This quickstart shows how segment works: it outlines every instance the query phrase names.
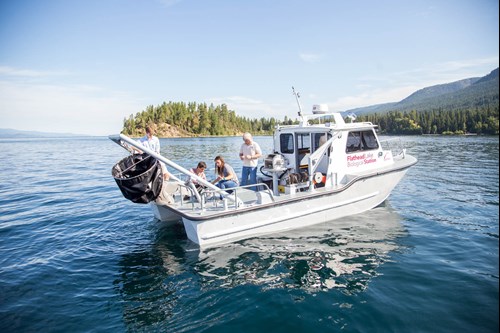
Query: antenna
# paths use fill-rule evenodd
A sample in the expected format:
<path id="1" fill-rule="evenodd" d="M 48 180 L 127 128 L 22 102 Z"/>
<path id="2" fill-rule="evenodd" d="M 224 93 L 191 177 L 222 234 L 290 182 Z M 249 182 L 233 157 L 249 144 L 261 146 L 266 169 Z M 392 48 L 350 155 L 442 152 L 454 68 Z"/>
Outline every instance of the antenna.
<path id="1" fill-rule="evenodd" d="M 346 117 L 349 118 L 351 123 L 355 121 L 357 117 L 355 113 L 350 112 Z"/>
<path id="2" fill-rule="evenodd" d="M 295 90 L 293 86 L 292 87 L 293 94 L 294 94 L 298 105 L 299 111 L 298 113 L 299 117 L 302 117 L 302 113 L 301 106 L 299 102 L 300 95 L 297 91 L 296 93 Z"/>

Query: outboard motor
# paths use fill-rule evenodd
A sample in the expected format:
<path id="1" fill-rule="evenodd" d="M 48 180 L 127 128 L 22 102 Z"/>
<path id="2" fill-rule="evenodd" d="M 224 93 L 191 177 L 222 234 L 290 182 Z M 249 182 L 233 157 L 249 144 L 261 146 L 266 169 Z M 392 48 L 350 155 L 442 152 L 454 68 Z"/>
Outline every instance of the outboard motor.
<path id="1" fill-rule="evenodd" d="M 124 158 L 115 165 L 112 169 L 112 174 L 124 197 L 135 203 L 147 203 L 156 199 L 161 191 L 163 183 L 162 169 L 159 161 L 147 154 L 134 154 Z"/>

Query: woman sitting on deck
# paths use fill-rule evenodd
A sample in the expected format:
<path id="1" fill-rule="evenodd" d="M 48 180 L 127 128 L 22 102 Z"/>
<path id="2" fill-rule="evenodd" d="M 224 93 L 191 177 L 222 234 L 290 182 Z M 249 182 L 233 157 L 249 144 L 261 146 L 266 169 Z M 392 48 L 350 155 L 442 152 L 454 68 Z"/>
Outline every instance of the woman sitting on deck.
<path id="1" fill-rule="evenodd" d="M 217 178 L 211 182 L 221 189 L 233 188 L 239 186 L 239 182 L 233 168 L 229 164 L 225 163 L 223 158 L 220 156 L 216 156 L 214 160 L 215 164 L 215 171 Z M 229 190 L 228 193 L 232 193 Z"/>

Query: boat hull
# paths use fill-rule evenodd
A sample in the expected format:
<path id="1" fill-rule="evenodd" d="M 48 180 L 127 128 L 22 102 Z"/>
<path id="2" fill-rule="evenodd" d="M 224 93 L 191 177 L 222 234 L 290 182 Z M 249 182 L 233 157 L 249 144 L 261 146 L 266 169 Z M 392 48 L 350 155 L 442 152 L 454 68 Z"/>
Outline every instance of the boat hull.
<path id="1" fill-rule="evenodd" d="M 203 247 L 219 244 L 276 232 L 305 227 L 360 213 L 371 209 L 383 203 L 408 170 L 407 168 L 396 171 L 360 178 L 341 191 L 334 190 L 321 192 L 287 201 L 280 202 L 264 207 L 259 207 L 241 212 L 233 211 L 224 215 L 211 218 L 198 218 L 182 217 L 187 236 L 190 240 Z"/>
<path id="2" fill-rule="evenodd" d="M 163 205 L 159 205 L 154 202 L 150 202 L 149 204 L 153 213 L 154 217 L 159 220 L 165 222 L 170 222 L 179 221 L 181 217 L 180 216 L 179 214 L 174 211 L 167 208 Z"/>

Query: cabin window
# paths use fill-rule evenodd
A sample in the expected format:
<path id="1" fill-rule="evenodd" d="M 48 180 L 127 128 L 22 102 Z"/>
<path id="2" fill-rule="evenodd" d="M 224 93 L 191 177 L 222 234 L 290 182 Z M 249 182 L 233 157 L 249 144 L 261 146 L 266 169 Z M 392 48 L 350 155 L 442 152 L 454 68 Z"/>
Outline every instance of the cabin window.
<path id="1" fill-rule="evenodd" d="M 365 131 L 363 132 L 362 133 L 362 140 L 364 148 L 364 150 L 369 150 L 378 149 L 379 147 L 378 142 L 375 135 L 373 131 Z"/>
<path id="2" fill-rule="evenodd" d="M 331 139 L 332 135 L 329 133 L 316 133 L 313 135 L 314 141 L 314 150 L 316 150 L 330 139 Z"/>
<path id="3" fill-rule="evenodd" d="M 298 169 L 307 169 L 308 167 L 308 157 L 311 152 L 311 146 L 310 133 L 298 133 L 297 135 L 296 133 L 297 147 L 298 154 L 297 157 L 297 165 Z"/>
<path id="4" fill-rule="evenodd" d="M 294 148 L 293 135 L 288 133 L 289 134 L 281 134 L 280 137 L 280 149 L 281 153 L 286 154 L 293 154 L 294 152 Z"/>
<path id="5" fill-rule="evenodd" d="M 310 151 L 310 134 L 308 133 L 300 133 L 298 134 L 297 135 L 297 149 L 300 151 Z"/>
<path id="6" fill-rule="evenodd" d="M 377 140 L 373 131 L 369 130 L 370 131 L 357 131 L 349 132 L 347 140 L 346 153 L 349 153 L 358 151 L 371 150 L 378 149 L 379 147 Z"/>

